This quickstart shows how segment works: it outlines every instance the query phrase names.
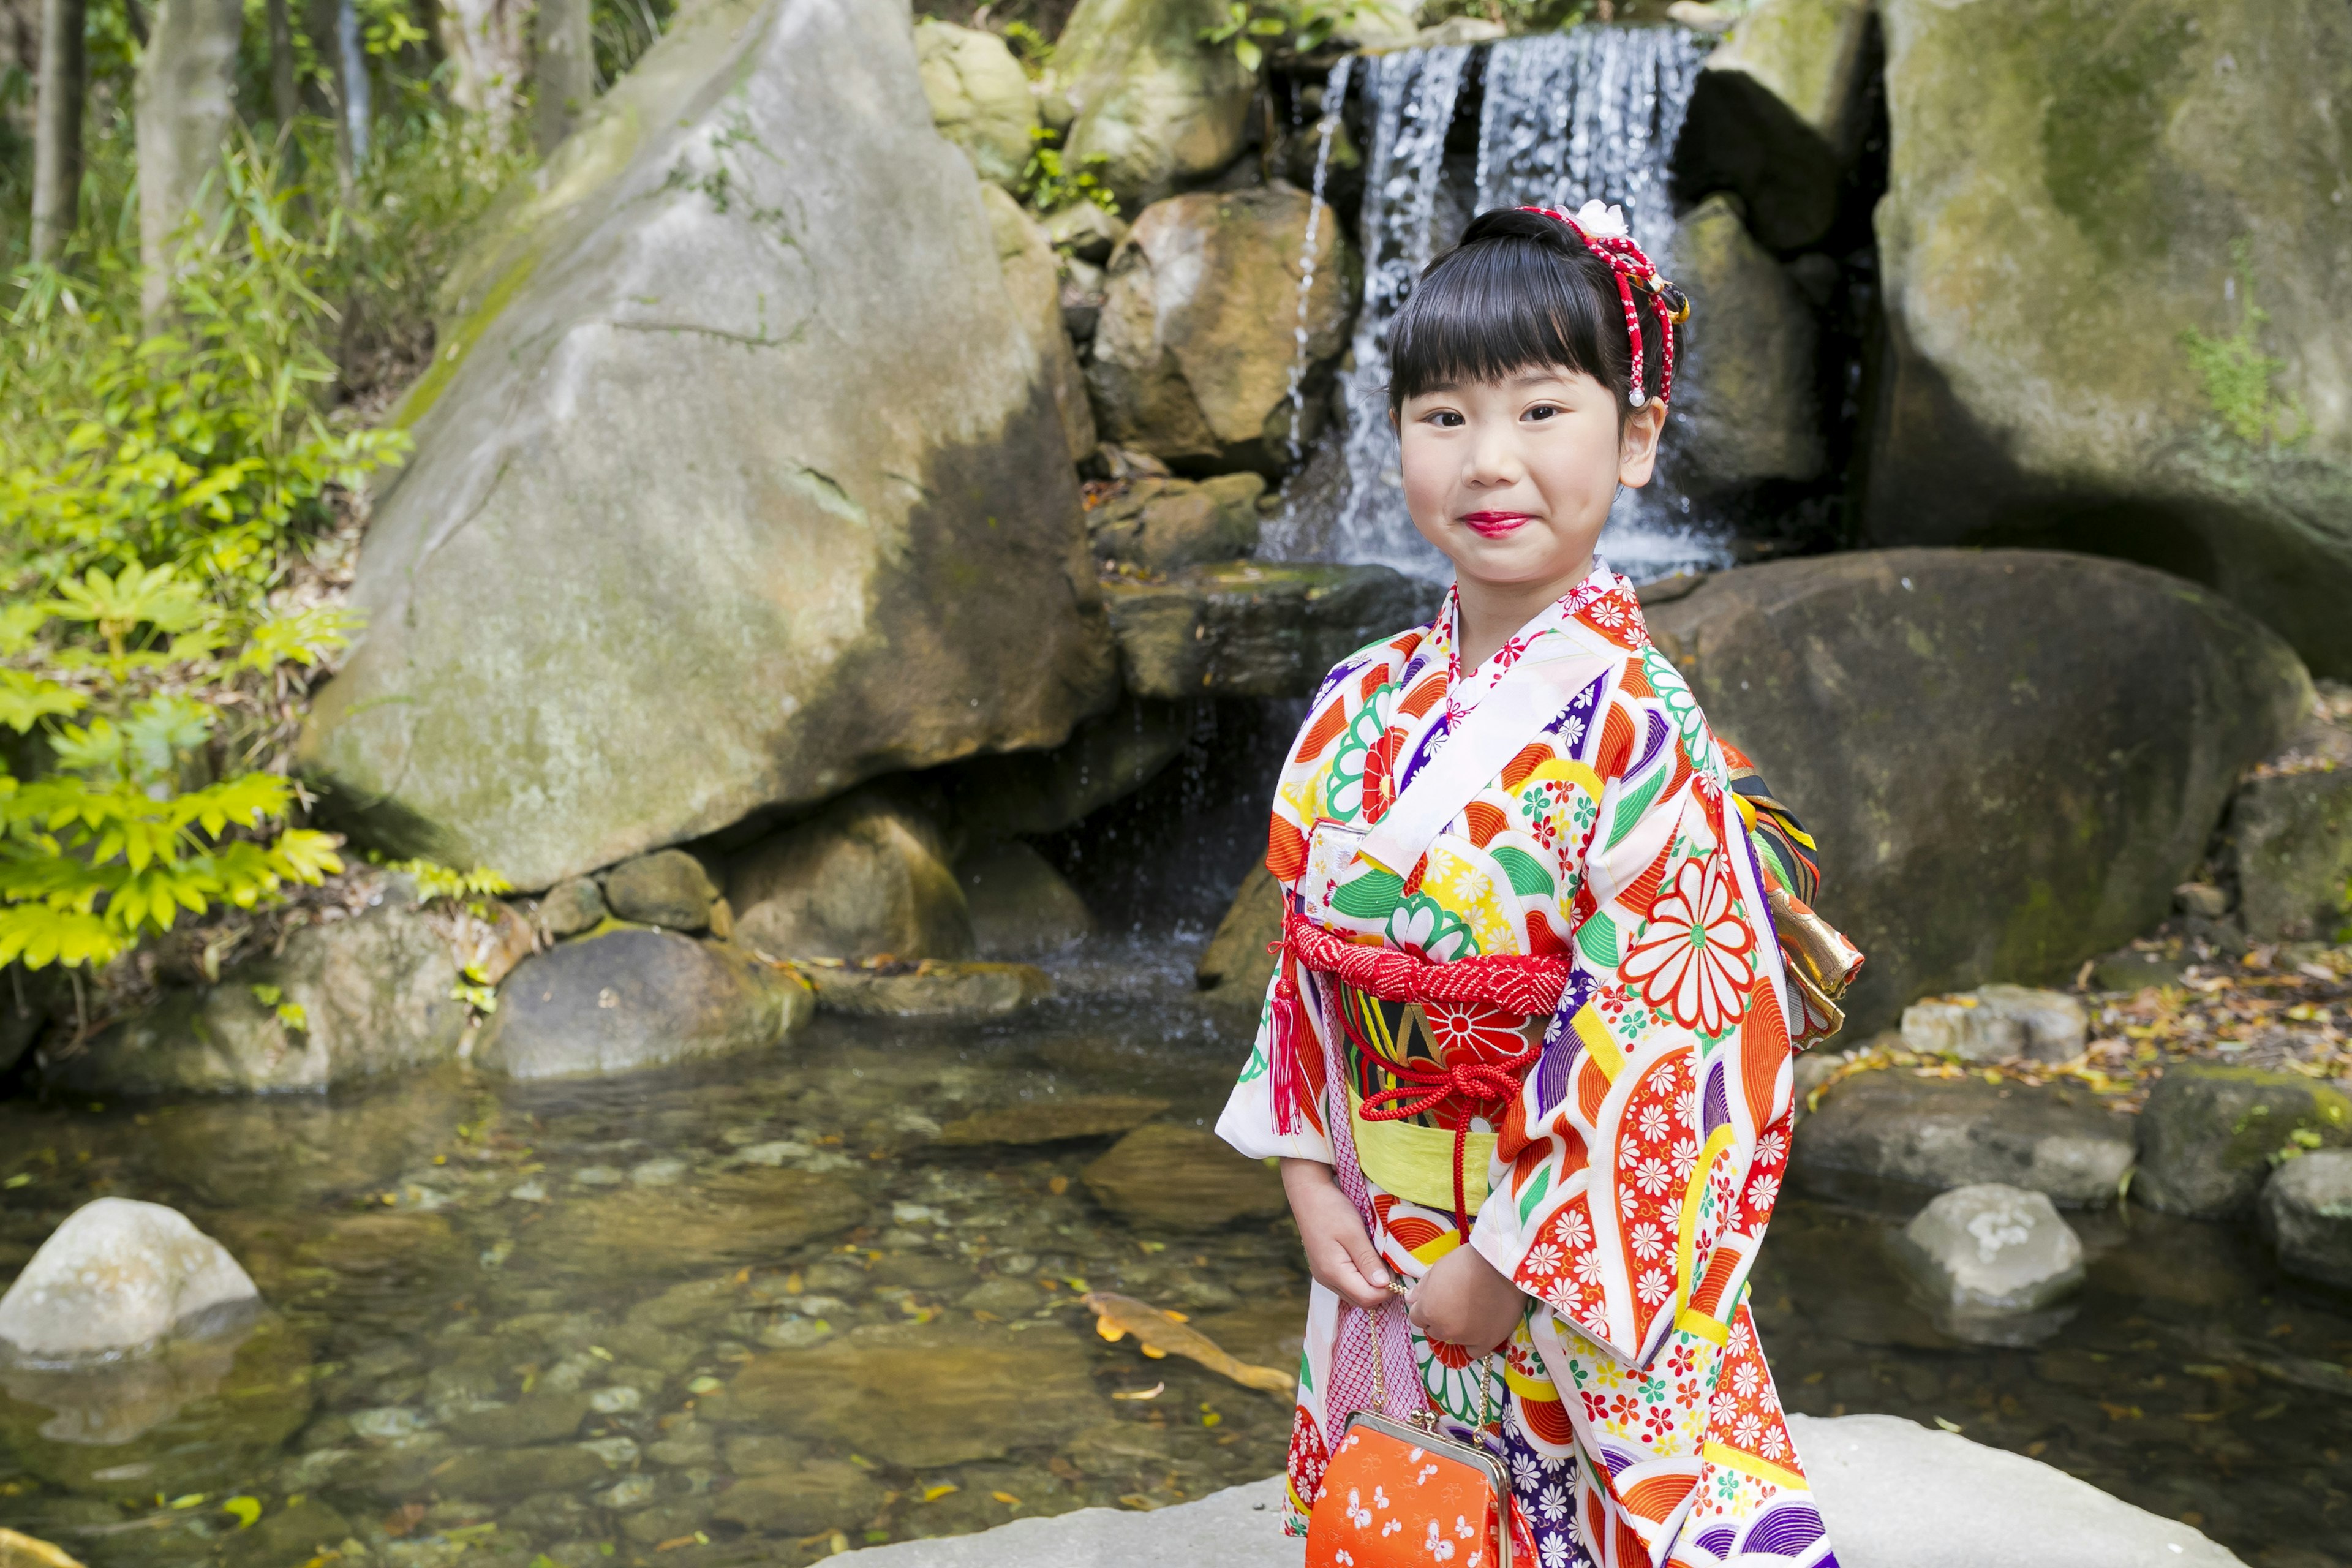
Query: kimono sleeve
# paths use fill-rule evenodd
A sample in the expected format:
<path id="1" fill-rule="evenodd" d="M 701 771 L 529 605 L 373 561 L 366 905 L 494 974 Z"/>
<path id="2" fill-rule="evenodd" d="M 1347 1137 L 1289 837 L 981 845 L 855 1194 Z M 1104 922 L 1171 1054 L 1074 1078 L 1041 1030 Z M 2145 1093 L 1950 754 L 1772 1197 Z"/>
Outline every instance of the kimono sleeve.
<path id="1" fill-rule="evenodd" d="M 1333 1155 L 1328 1130 L 1311 1116 L 1295 1115 L 1289 1131 L 1283 1131 L 1276 1112 L 1274 1058 L 1285 1044 L 1273 1021 L 1281 978 L 1279 971 L 1270 983 L 1250 1056 L 1241 1071 L 1214 1130 L 1218 1136 L 1245 1156 L 1261 1159 L 1274 1157 L 1303 1158 L 1330 1164 Z M 1304 1045 L 1320 1050 L 1320 1034 L 1309 1008 L 1312 1039 Z"/>
<path id="2" fill-rule="evenodd" d="M 1470 1238 L 1484 1258 L 1623 1363 L 1643 1365 L 1675 1325 L 1720 1328 L 1706 1309 L 1730 1310 L 1704 1290 L 1717 1240 L 1735 1220 L 1759 1139 L 1788 1100 L 1790 1043 L 1762 875 L 1743 818 L 1727 800 L 1722 766 L 1696 707 L 1661 702 L 1635 662 L 1612 700 L 1609 725 L 1632 740 L 1608 754 L 1574 910 L 1570 981 L 1548 1030 L 1543 1051 L 1504 1120 L 1486 1203 Z M 1659 689 L 1672 671 L 1650 671 Z"/>

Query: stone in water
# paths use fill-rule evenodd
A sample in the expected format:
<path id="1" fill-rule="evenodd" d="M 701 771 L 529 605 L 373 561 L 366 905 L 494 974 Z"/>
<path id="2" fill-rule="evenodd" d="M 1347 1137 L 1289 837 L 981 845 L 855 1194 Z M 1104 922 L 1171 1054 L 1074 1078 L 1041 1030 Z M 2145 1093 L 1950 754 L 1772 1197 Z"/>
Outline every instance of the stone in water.
<path id="1" fill-rule="evenodd" d="M 259 1295 L 251 1279 L 226 1250 L 177 1212 L 164 1205 L 110 1197 L 90 1202 L 69 1216 L 40 1247 L 0 1302 L 0 1346 L 26 1363 L 53 1363 L 117 1357 L 152 1348 L 172 1335 L 198 1335 L 227 1326 L 256 1309 Z"/>

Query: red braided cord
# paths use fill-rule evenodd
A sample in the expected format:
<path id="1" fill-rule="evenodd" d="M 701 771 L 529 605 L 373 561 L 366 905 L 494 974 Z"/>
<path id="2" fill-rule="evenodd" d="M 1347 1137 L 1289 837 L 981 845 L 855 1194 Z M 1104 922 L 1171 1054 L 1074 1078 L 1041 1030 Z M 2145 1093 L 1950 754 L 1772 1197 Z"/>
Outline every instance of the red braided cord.
<path id="1" fill-rule="evenodd" d="M 1548 207 L 1529 206 L 1518 210 L 1547 216 L 1567 226 L 1590 250 L 1612 268 L 1625 313 L 1631 353 L 1630 400 L 1637 408 L 1644 402 L 1643 379 L 1644 339 L 1633 293 L 1636 281 L 1650 297 L 1660 324 L 1658 402 L 1667 403 L 1671 390 L 1675 311 L 1666 294 L 1671 286 L 1639 246 L 1627 236 L 1594 236 L 1565 212 Z"/>
<path id="2" fill-rule="evenodd" d="M 1440 964 L 1404 952 L 1350 942 L 1291 910 L 1286 911 L 1283 943 L 1288 957 L 1301 966 L 1331 975 L 1356 989 L 1386 1001 L 1454 1005 L 1486 1004 L 1519 1016 L 1548 1016 L 1555 1009 L 1570 976 L 1570 964 L 1564 959 L 1504 954 L 1479 955 Z"/>

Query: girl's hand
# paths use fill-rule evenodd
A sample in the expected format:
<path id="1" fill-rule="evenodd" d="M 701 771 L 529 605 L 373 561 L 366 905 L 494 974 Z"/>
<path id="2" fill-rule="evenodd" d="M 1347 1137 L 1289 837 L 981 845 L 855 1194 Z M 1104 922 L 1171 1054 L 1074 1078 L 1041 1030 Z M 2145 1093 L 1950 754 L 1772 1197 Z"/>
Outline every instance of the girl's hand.
<path id="1" fill-rule="evenodd" d="M 1410 1321 L 1427 1335 L 1482 1354 L 1512 1335 L 1525 1310 L 1528 1296 L 1472 1247 L 1462 1245 L 1438 1260 L 1407 1294 Z"/>
<path id="2" fill-rule="evenodd" d="M 1381 1261 L 1354 1207 L 1333 1181 L 1328 1164 L 1303 1158 L 1283 1158 L 1281 1165 L 1282 1181 L 1302 1239 L 1311 1276 L 1354 1306 L 1375 1310 L 1390 1297 L 1391 1272 Z"/>

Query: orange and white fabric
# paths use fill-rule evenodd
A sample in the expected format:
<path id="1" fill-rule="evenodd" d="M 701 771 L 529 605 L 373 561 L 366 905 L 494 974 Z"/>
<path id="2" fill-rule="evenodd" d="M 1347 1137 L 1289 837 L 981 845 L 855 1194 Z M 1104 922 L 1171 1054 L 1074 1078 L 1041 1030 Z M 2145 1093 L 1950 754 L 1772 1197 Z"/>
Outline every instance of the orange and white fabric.
<path id="1" fill-rule="evenodd" d="M 1729 765 L 1686 683 L 1648 637 L 1631 584 L 1601 566 L 1474 672 L 1458 668 L 1453 598 L 1434 621 L 1360 651 L 1332 671 L 1314 701 L 1277 784 L 1266 861 L 1294 911 L 1349 941 L 1442 963 L 1497 953 L 1567 960 L 1567 987 L 1549 1019 L 1448 1007 L 1377 1009 L 1323 975 L 1297 976 L 1299 1027 L 1276 1027 L 1275 996 L 1217 1131 L 1244 1154 L 1324 1160 L 1359 1184 L 1383 1258 L 1409 1279 L 1466 1242 L 1528 1292 L 1528 1312 L 1496 1365 L 1497 1421 L 1485 1440 L 1511 1464 L 1525 1559 L 1550 1568 L 1833 1563 L 1744 1306 L 1746 1283 L 1788 1159 L 1792 1017 L 1803 1019 L 1773 934 L 1767 891 L 1780 882 L 1731 792 Z M 1383 816 L 1508 669 L 1538 659 L 1560 701 L 1407 868 L 1351 858 L 1348 845 Z M 1444 1061 L 1454 1050 L 1498 1056 L 1536 1037 L 1543 1046 L 1515 1098 L 1470 1111 L 1441 1108 L 1410 1130 L 1366 1122 L 1354 1106 L 1391 1081 L 1360 1045 L 1384 1030 Z M 1312 1297 L 1289 1466 L 1295 1530 L 1318 1495 L 1331 1433 L 1364 1399 L 1341 1342 L 1365 1327 L 1319 1286 Z M 1423 1393 L 1459 1437 L 1475 1426 L 1486 1361 L 1412 1335 Z M 1486 1155 L 1465 1237 L 1450 1193 L 1416 1175 L 1413 1150 L 1460 1134 Z"/>

